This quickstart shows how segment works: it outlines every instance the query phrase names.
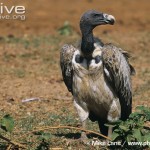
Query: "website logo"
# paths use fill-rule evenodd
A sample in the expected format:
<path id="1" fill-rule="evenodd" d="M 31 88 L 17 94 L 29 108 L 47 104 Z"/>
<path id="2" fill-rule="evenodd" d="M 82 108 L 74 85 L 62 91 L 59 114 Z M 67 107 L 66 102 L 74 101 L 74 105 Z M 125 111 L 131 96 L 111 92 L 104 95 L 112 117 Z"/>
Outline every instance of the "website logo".
<path id="1" fill-rule="evenodd" d="M 5 4 L 1 3 L 0 4 L 0 20 L 24 20 L 26 19 L 25 12 L 26 14 L 26 10 L 25 6 L 19 6 L 21 5 L 16 6 L 12 5 L 14 6 L 6 6 Z"/>

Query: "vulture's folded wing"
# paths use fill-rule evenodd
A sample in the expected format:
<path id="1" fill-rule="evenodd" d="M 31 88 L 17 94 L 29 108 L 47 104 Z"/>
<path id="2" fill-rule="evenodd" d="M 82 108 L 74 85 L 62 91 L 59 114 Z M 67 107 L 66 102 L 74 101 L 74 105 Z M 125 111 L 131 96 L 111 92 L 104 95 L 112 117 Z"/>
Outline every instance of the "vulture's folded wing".
<path id="1" fill-rule="evenodd" d="M 65 83 L 65 84 L 70 92 L 72 92 L 72 81 L 73 77 L 72 72 L 72 61 L 73 55 L 76 50 L 72 45 L 67 45 L 66 43 L 62 48 L 60 52 L 60 64 L 62 73 L 63 79 Z"/>
<path id="2" fill-rule="evenodd" d="M 131 79 L 131 75 L 135 73 L 135 72 L 134 68 L 130 65 L 128 61 L 129 55 L 126 51 L 124 51 L 120 48 L 118 48 L 115 46 L 111 44 L 106 44 L 102 49 L 102 55 L 103 59 L 104 67 L 107 70 L 106 77 L 111 83 L 112 87 L 116 93 L 119 98 L 119 99 L 121 106 L 121 118 L 122 120 L 126 120 L 129 116 L 132 110 L 132 96 Z"/>

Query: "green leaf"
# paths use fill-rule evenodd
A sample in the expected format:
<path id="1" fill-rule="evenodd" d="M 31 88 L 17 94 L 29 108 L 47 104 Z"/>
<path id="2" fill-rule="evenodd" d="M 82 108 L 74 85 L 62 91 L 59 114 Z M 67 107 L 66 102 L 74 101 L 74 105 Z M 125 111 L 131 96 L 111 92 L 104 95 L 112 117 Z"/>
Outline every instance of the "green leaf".
<path id="1" fill-rule="evenodd" d="M 51 138 L 51 134 L 49 133 L 44 133 L 38 137 L 40 138 L 38 139 L 43 140 L 49 140 Z"/>
<path id="2" fill-rule="evenodd" d="M 141 112 L 135 112 L 131 114 L 130 114 L 129 118 L 132 119 L 136 119 L 134 118 L 140 119 L 141 117 L 142 115 L 143 117 L 143 113 Z"/>
<path id="3" fill-rule="evenodd" d="M 45 140 L 49 140 L 51 138 L 51 134 L 49 133 L 44 133 L 42 136 L 43 139 Z"/>
<path id="4" fill-rule="evenodd" d="M 116 129 L 112 132 L 116 132 L 119 133 L 122 132 L 118 129 Z"/>
<path id="5" fill-rule="evenodd" d="M 142 142 L 142 137 L 140 129 L 134 129 L 133 132 L 134 139 L 135 137 L 138 142 Z"/>
<path id="6" fill-rule="evenodd" d="M 133 138 L 132 135 L 128 135 L 127 138 L 127 142 L 131 142 Z"/>
<path id="7" fill-rule="evenodd" d="M 12 131 L 14 127 L 14 121 L 12 117 L 8 114 L 4 116 L 1 121 L 1 128 L 7 132 L 12 132 Z"/>
<path id="8" fill-rule="evenodd" d="M 149 113 L 150 109 L 149 107 L 146 107 L 142 105 L 138 106 L 135 108 L 142 111 L 148 111 Z"/>
<path id="9" fill-rule="evenodd" d="M 136 109 L 139 110 L 143 111 L 145 108 L 145 106 L 141 105 L 139 106 L 137 106 Z"/>
<path id="10" fill-rule="evenodd" d="M 120 127 L 119 125 L 120 129 L 124 130 L 126 132 L 130 130 L 127 126 L 120 125 Z"/>
<path id="11" fill-rule="evenodd" d="M 136 109 L 140 110 L 146 118 L 147 121 L 150 121 L 150 108 L 149 107 L 141 106 L 137 106 Z"/>
<path id="12" fill-rule="evenodd" d="M 105 123 L 104 125 L 108 127 L 115 127 L 117 125 L 113 124 Z"/>
<path id="13" fill-rule="evenodd" d="M 149 121 L 150 121 L 150 112 L 146 112 L 146 120 Z"/>
<path id="14" fill-rule="evenodd" d="M 115 132 L 113 132 L 111 139 L 112 137 L 112 141 L 113 141 L 120 136 L 119 133 Z"/>
<path id="15" fill-rule="evenodd" d="M 67 36 L 72 34 L 72 28 L 69 22 L 67 21 L 65 21 L 63 26 L 62 27 L 58 29 L 58 33 L 61 35 L 66 35 Z"/>
<path id="16" fill-rule="evenodd" d="M 150 143 L 150 133 L 149 133 L 145 135 L 144 136 L 144 141 L 149 141 Z"/>

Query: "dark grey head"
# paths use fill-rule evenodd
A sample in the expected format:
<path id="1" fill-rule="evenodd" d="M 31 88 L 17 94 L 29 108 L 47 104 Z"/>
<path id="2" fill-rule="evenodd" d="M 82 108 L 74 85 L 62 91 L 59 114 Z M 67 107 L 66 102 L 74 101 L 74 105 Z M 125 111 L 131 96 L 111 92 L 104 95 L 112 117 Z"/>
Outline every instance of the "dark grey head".
<path id="1" fill-rule="evenodd" d="M 90 10 L 86 12 L 82 15 L 80 22 L 80 25 L 81 31 L 84 30 L 85 26 L 87 26 L 85 27 L 91 30 L 95 28 L 96 26 L 101 25 L 109 24 L 113 25 L 115 21 L 115 18 L 111 15 L 110 15 L 100 12 L 94 10 Z"/>
<path id="2" fill-rule="evenodd" d="M 90 56 L 90 58 L 94 50 L 94 39 L 92 31 L 96 26 L 101 25 L 109 24 L 113 25 L 115 21 L 115 18 L 111 15 L 110 15 L 100 12 L 94 10 L 90 10 L 86 12 L 82 15 L 80 22 L 80 27 L 82 34 L 81 50 L 83 55 L 86 57 Z"/>

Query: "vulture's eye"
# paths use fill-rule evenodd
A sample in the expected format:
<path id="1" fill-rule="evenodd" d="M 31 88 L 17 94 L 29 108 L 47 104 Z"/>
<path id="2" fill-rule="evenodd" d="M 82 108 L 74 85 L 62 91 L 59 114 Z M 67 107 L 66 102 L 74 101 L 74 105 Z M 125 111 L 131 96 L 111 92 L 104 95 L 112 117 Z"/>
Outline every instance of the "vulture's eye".
<path id="1" fill-rule="evenodd" d="M 83 57 L 78 54 L 79 55 L 76 55 L 75 59 L 76 63 L 81 63 L 83 61 Z"/>
<path id="2" fill-rule="evenodd" d="M 98 64 L 101 60 L 101 55 L 100 57 L 99 55 L 95 57 L 95 63 Z"/>
<path id="3" fill-rule="evenodd" d="M 97 14 L 92 15 L 95 17 L 99 17 L 101 15 Z"/>

